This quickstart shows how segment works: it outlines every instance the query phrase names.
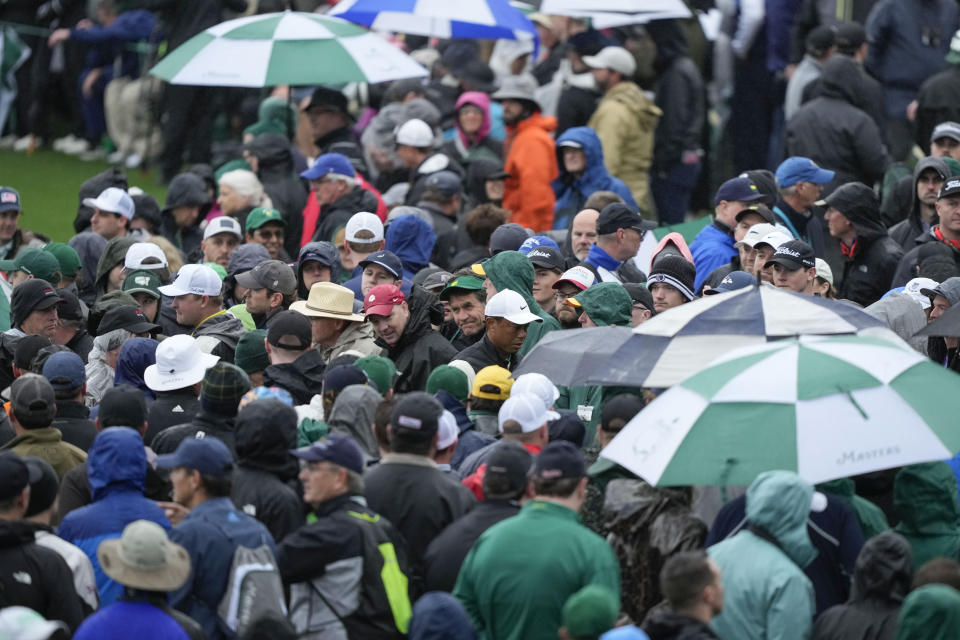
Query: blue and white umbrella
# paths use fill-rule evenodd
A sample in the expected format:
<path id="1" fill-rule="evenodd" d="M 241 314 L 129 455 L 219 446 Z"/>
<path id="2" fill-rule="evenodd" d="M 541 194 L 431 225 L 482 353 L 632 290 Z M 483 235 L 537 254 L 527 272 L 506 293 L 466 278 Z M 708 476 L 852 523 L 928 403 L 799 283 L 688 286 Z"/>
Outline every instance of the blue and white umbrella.
<path id="1" fill-rule="evenodd" d="M 507 0 L 342 0 L 328 14 L 377 30 L 434 37 L 445 39 L 535 39 L 537 35 L 536 29 L 530 20 Z"/>

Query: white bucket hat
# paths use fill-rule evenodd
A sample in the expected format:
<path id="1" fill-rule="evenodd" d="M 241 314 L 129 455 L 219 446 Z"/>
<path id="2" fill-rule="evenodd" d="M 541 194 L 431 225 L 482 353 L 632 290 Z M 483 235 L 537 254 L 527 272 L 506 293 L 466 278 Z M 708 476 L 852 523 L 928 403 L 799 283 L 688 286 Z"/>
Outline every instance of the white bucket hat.
<path id="1" fill-rule="evenodd" d="M 167 338 L 158 345 L 156 352 L 156 363 L 147 367 L 144 373 L 144 379 L 148 387 L 154 391 L 169 391 L 185 388 L 202 381 L 207 369 L 213 366 L 220 360 L 219 356 L 203 353 L 195 338 L 181 334 Z"/>

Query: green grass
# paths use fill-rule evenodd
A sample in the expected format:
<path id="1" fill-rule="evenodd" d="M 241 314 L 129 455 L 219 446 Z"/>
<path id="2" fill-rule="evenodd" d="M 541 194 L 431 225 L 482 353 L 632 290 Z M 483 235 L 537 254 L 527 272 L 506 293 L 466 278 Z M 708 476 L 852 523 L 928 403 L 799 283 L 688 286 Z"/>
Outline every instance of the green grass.
<path id="1" fill-rule="evenodd" d="M 85 162 L 76 157 L 49 150 L 41 150 L 31 154 L 2 150 L 0 154 L 0 185 L 10 186 L 18 190 L 21 196 L 23 211 L 20 221 L 20 227 L 47 235 L 56 241 L 65 242 L 75 235 L 72 224 L 78 207 L 78 190 L 83 181 L 110 167 L 105 161 Z M 146 173 L 140 170 L 126 170 L 130 186 L 137 186 L 156 197 L 162 206 L 166 195 L 166 187 L 156 186 L 156 169 Z"/>

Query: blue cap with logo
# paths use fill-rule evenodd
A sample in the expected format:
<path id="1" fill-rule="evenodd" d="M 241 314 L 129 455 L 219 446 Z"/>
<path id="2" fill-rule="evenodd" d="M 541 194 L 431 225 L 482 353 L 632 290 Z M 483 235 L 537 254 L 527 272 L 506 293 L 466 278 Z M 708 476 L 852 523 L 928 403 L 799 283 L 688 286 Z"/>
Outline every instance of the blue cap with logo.
<path id="1" fill-rule="evenodd" d="M 232 472 L 234 464 L 234 459 L 232 453 L 222 441 L 214 437 L 196 437 L 183 439 L 173 454 L 158 455 L 155 467 L 169 469 L 180 467 L 197 470 L 202 474 L 216 476 L 225 476 Z"/>
<path id="2" fill-rule="evenodd" d="M 396 279 L 401 279 L 403 274 L 403 266 L 401 261 L 393 252 L 386 250 L 382 250 L 369 255 L 363 260 L 359 262 L 359 266 L 365 267 L 369 264 L 375 264 L 385 269 L 393 275 Z"/>
<path id="3" fill-rule="evenodd" d="M 42 375 L 50 382 L 54 389 L 76 389 L 82 386 L 86 379 L 85 366 L 80 356 L 71 351 L 53 353 L 45 362 L 42 369 Z"/>
<path id="4" fill-rule="evenodd" d="M 308 169 L 300 174 L 300 177 L 310 180 L 319 180 L 328 175 L 333 174 L 342 176 L 355 177 L 356 172 L 349 160 L 346 156 L 338 153 L 329 153 L 320 155 L 312 166 Z"/>
<path id="5" fill-rule="evenodd" d="M 733 271 L 726 275 L 716 287 L 704 290 L 704 295 L 709 295 L 723 293 L 736 290 L 757 284 L 756 278 L 750 274 L 743 271 Z"/>
<path id="6" fill-rule="evenodd" d="M 728 180 L 721 185 L 718 190 L 715 197 L 715 205 L 723 201 L 732 202 L 750 202 L 764 199 L 764 195 L 750 179 L 746 177 L 737 177 Z"/>
<path id="7" fill-rule="evenodd" d="M 325 439 L 318 441 L 307 447 L 293 450 L 292 454 L 296 457 L 311 462 L 328 462 L 348 469 L 359 474 L 363 473 L 364 467 L 364 459 L 362 451 L 355 441 L 348 435 L 334 433 L 328 435 Z"/>
<path id="8" fill-rule="evenodd" d="M 796 156 L 785 159 L 776 169 L 776 177 L 778 184 L 781 188 L 793 186 L 800 182 L 807 182 L 820 185 L 828 183 L 834 178 L 835 172 L 821 168 L 812 160 L 805 157 Z"/>
<path id="9" fill-rule="evenodd" d="M 9 211 L 21 211 L 21 202 L 19 193 L 14 188 L 3 186 L 0 189 L 0 214 Z"/>

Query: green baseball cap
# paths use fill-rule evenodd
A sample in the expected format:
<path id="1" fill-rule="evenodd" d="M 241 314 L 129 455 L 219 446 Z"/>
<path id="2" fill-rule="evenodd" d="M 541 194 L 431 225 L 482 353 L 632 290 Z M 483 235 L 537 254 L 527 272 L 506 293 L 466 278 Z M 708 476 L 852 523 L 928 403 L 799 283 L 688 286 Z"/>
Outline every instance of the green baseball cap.
<path id="1" fill-rule="evenodd" d="M 584 587 L 570 596 L 563 605 L 561 615 L 562 623 L 571 638 L 596 638 L 613 628 L 619 615 L 620 603 L 616 593 L 604 586 L 593 584 Z"/>
<path id="2" fill-rule="evenodd" d="M 465 275 L 450 280 L 439 294 L 440 300 L 447 300 L 451 294 L 457 293 L 461 293 L 465 291 L 473 291 L 482 290 L 484 279 L 482 278 L 470 275 Z M 459 292 L 454 290 L 460 290 Z"/>
<path id="3" fill-rule="evenodd" d="M 354 364 L 366 373 L 369 379 L 381 394 L 386 394 L 388 390 L 392 388 L 397 372 L 395 364 L 387 358 L 372 355 L 362 357 L 356 360 Z"/>
<path id="4" fill-rule="evenodd" d="M 71 278 L 75 277 L 80 270 L 82 266 L 81 260 L 77 251 L 67 244 L 59 242 L 52 242 L 43 247 L 43 250 L 53 255 L 57 260 L 59 264 L 61 274 L 65 277 Z"/>
<path id="5" fill-rule="evenodd" d="M 204 265 L 209 267 L 215 271 L 222 282 L 227 276 L 227 272 L 222 265 L 214 262 L 205 262 Z"/>
<path id="6" fill-rule="evenodd" d="M 45 280 L 55 284 L 59 281 L 59 277 L 53 277 L 60 274 L 60 264 L 54 255 L 39 249 L 31 248 L 23 251 L 13 259 L 0 261 L 0 271 L 8 272 L 21 271 L 36 278 Z"/>
<path id="7" fill-rule="evenodd" d="M 281 213 L 275 209 L 260 207 L 256 207 L 248 215 L 245 222 L 245 232 L 250 233 L 269 222 L 276 222 L 285 227 L 286 223 Z"/>
<path id="8" fill-rule="evenodd" d="M 455 398 L 462 403 L 466 401 L 469 395 L 470 390 L 469 381 L 465 373 L 455 367 L 448 365 L 440 365 L 433 370 L 429 376 L 426 385 L 426 393 L 433 395 L 440 389 L 446 390 Z"/>
<path id="9" fill-rule="evenodd" d="M 137 293 L 145 293 L 157 299 L 161 297 L 159 290 L 162 283 L 155 271 L 149 270 L 134 270 L 126 276 L 121 287 L 122 291 L 130 294 Z"/>
<path id="10" fill-rule="evenodd" d="M 267 336 L 267 331 L 262 329 L 248 332 L 241 336 L 236 345 L 234 363 L 248 374 L 262 372 L 270 363 L 264 342 Z"/>

